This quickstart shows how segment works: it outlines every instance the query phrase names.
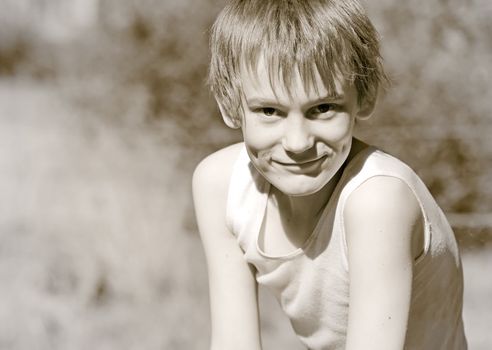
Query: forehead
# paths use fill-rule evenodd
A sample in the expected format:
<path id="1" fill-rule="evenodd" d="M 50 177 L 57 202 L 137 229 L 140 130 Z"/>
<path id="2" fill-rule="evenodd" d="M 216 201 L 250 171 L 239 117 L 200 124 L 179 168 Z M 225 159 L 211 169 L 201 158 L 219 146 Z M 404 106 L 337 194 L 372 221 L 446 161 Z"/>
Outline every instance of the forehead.
<path id="1" fill-rule="evenodd" d="M 309 67 L 302 67 L 297 64 L 293 64 L 291 70 L 277 69 L 267 62 L 264 56 L 260 56 L 256 61 L 241 65 L 240 73 L 242 92 L 245 98 L 258 97 L 263 97 L 276 100 L 297 98 L 312 99 L 317 99 L 321 97 L 336 96 L 342 96 L 347 84 L 340 74 L 335 72 L 328 77 L 331 81 L 327 84 L 319 72 L 315 64 L 313 64 Z"/>

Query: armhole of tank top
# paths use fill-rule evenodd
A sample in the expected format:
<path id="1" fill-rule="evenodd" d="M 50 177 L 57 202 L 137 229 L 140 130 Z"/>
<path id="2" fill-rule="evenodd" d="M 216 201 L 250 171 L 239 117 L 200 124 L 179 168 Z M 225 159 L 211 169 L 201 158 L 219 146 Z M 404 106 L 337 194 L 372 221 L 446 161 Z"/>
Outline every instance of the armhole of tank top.
<path id="1" fill-rule="evenodd" d="M 230 231 L 236 238 L 240 228 L 236 218 L 236 214 L 238 209 L 238 186 L 241 182 L 243 174 L 240 167 L 243 167 L 244 161 L 244 157 L 247 156 L 245 147 L 242 147 L 238 154 L 237 158 L 234 163 L 229 182 L 227 197 L 225 219 L 226 217 L 226 226 Z"/>
<path id="2" fill-rule="evenodd" d="M 381 176 L 394 177 L 399 179 L 405 183 L 410 189 L 419 203 L 420 208 L 424 221 L 424 249 L 414 260 L 415 265 L 421 262 L 427 255 L 430 248 L 432 232 L 431 224 L 421 199 L 414 187 L 405 179 L 397 175 L 389 173 L 373 174 L 366 178 L 361 182 L 356 184 L 346 195 L 341 196 L 340 210 L 339 211 L 341 227 L 340 226 L 341 234 L 341 239 L 340 239 L 342 255 L 342 263 L 344 268 L 347 272 L 349 271 L 348 256 L 348 247 L 346 239 L 344 216 L 343 214 L 346 201 L 350 194 L 352 193 L 363 184 L 370 179 L 374 177 Z"/>

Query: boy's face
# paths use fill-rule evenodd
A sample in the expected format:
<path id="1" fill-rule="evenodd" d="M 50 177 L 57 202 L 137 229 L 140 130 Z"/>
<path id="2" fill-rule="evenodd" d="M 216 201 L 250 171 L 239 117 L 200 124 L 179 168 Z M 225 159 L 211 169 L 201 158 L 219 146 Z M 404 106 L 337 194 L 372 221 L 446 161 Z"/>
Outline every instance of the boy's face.
<path id="1" fill-rule="evenodd" d="M 246 147 L 252 162 L 258 171 L 276 188 L 286 194 L 296 196 L 309 195 L 322 189 L 333 177 L 344 163 L 350 151 L 355 116 L 359 113 L 356 89 L 341 82 L 336 83 L 336 96 L 330 95 L 318 75 L 314 83 L 317 87 L 305 90 L 298 71 L 293 78 L 290 95 L 278 78 L 274 83 L 272 88 L 266 69 L 260 60 L 256 77 L 250 74 L 244 68 L 241 75 L 243 91 L 243 110 L 242 131 Z"/>

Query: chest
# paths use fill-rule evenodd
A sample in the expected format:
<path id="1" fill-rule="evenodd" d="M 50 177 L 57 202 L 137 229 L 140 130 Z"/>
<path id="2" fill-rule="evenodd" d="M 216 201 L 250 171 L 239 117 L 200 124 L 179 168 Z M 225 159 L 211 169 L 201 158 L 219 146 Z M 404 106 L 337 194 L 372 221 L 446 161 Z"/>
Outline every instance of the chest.
<path id="1" fill-rule="evenodd" d="M 267 205 L 259 232 L 258 237 L 258 248 L 265 254 L 273 256 L 284 256 L 300 248 L 302 248 L 313 232 L 321 216 L 308 213 L 307 214 L 294 216 L 281 213 L 274 205 L 268 204 Z"/>

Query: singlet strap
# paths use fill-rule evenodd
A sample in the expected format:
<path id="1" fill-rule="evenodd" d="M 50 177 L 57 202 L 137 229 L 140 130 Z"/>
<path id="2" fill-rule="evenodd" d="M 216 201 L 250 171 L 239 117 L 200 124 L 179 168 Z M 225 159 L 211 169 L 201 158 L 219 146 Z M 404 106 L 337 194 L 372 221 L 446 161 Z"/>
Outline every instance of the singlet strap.
<path id="1" fill-rule="evenodd" d="M 247 149 L 243 146 L 234 165 L 229 187 L 226 209 L 226 224 L 230 231 L 236 236 L 241 247 L 244 251 L 255 235 L 250 233 L 257 232 L 260 228 L 261 223 L 265 211 L 270 185 L 253 166 L 247 153 Z"/>
<path id="2" fill-rule="evenodd" d="M 417 258 L 416 263 L 419 263 L 427 254 L 430 248 L 431 236 L 431 226 L 428 214 L 429 211 L 425 203 L 428 199 L 428 190 L 420 179 L 410 167 L 396 158 L 371 146 L 358 154 L 347 167 L 345 174 L 356 174 L 349 179 L 345 179 L 346 182 L 341 193 L 337 207 L 336 220 L 339 224 L 341 235 L 340 241 L 344 268 L 348 271 L 349 267 L 348 262 L 348 252 L 343 214 L 345 205 L 348 198 L 352 193 L 364 183 L 370 179 L 379 176 L 385 176 L 397 178 L 405 183 L 413 193 L 419 204 L 424 221 L 424 248 L 422 254 Z"/>

